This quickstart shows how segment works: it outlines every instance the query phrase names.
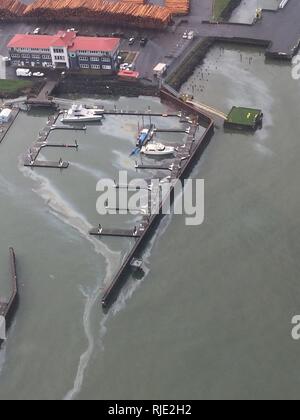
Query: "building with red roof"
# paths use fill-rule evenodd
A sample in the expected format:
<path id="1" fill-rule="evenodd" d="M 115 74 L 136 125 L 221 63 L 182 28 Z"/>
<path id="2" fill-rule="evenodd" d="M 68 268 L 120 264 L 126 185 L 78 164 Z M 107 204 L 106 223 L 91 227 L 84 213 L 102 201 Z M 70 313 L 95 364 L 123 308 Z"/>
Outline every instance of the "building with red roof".
<path id="1" fill-rule="evenodd" d="M 95 70 L 108 73 L 112 73 L 116 71 L 118 64 L 118 59 L 120 44 L 120 38 L 84 37 L 80 36 L 73 30 L 59 32 L 55 35 L 16 34 L 7 45 L 12 64 L 17 67 L 36 68 L 50 68 L 54 69 L 58 68 L 79 70 L 83 69 L 90 70 Z"/>

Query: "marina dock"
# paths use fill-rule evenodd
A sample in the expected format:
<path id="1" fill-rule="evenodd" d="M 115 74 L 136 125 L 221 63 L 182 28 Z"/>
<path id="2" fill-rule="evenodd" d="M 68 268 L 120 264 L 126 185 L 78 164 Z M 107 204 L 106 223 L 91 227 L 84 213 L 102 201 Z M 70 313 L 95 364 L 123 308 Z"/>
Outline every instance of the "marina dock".
<path id="1" fill-rule="evenodd" d="M 173 168 L 172 165 L 167 166 L 165 165 L 148 165 L 138 164 L 136 163 L 135 167 L 138 171 L 138 169 L 143 170 L 161 170 L 172 171 Z"/>
<path id="2" fill-rule="evenodd" d="M 141 237 L 141 231 L 140 233 L 138 229 L 136 232 L 133 228 L 133 230 L 117 229 L 104 229 L 94 228 L 88 233 L 93 236 L 100 236 L 117 237 L 136 238 Z"/>
<path id="3" fill-rule="evenodd" d="M 188 170 L 192 168 L 192 164 L 196 161 L 197 157 L 200 157 L 209 143 L 214 133 L 214 125 L 213 120 L 201 111 L 192 105 L 185 103 L 171 94 L 167 91 L 162 91 L 161 96 L 162 100 L 172 104 L 178 108 L 183 112 L 189 113 L 194 119 L 186 144 L 181 149 L 179 157 L 175 158 L 171 168 L 171 178 L 180 180 L 187 174 Z M 105 312 L 112 305 L 118 296 L 120 290 L 125 283 L 128 276 L 134 268 L 133 261 L 139 261 L 141 256 L 144 244 L 153 232 L 162 217 L 162 210 L 166 200 L 173 199 L 174 188 L 171 185 L 170 194 L 158 203 L 152 203 L 152 210 L 158 210 L 151 213 L 148 218 L 143 219 L 141 231 L 134 246 L 127 256 L 125 260 L 113 279 L 111 283 L 105 291 L 102 297 L 102 305 Z M 204 134 L 197 138 L 199 120 L 205 124 L 206 130 Z M 94 229 L 90 234 L 101 234 L 101 229 Z M 147 169 L 146 164 L 143 169 Z M 115 233 L 122 231 L 116 230 Z M 153 169 L 153 166 L 148 167 Z"/>
<path id="4" fill-rule="evenodd" d="M 52 143 L 47 140 L 52 131 L 57 129 L 80 130 L 86 130 L 85 126 L 74 127 L 66 126 L 57 126 L 55 125 L 58 119 L 62 112 L 58 112 L 53 116 L 49 118 L 47 125 L 39 134 L 39 136 L 37 140 L 27 152 L 24 158 L 24 167 L 38 168 L 67 169 L 69 166 L 69 162 L 64 161 L 61 159 L 58 161 L 48 161 L 38 160 L 38 157 L 42 149 L 49 147 L 52 148 L 59 148 L 74 149 L 78 150 L 79 146 L 76 140 L 74 144 L 58 143 Z"/>

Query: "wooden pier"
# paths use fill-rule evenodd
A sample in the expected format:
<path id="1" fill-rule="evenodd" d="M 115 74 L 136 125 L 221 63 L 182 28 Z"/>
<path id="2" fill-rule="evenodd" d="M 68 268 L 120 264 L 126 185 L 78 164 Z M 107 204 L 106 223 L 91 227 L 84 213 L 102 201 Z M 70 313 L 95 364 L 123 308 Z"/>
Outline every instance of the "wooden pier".
<path id="1" fill-rule="evenodd" d="M 170 180 L 179 180 L 183 178 L 191 168 L 197 157 L 201 156 L 213 136 L 214 130 L 214 124 L 211 118 L 198 109 L 191 105 L 185 103 L 172 95 L 166 91 L 161 92 L 162 99 L 171 103 L 177 107 L 182 111 L 187 112 L 195 118 L 187 140 L 185 146 L 181 147 L 173 163 L 168 169 L 171 171 Z M 111 283 L 105 291 L 102 297 L 102 304 L 104 311 L 107 311 L 117 298 L 120 290 L 125 283 L 128 275 L 133 271 L 133 261 L 141 261 L 141 256 L 144 244 L 160 221 L 163 216 L 162 211 L 164 205 L 169 199 L 173 200 L 174 186 L 171 182 L 170 195 L 166 196 L 157 203 L 152 203 L 151 208 L 152 212 L 148 217 L 144 217 L 140 229 L 138 226 L 138 232 L 140 233 L 137 237 L 137 241 L 113 279 Z M 205 125 L 206 131 L 202 136 L 197 137 L 199 120 Z M 142 165 L 142 169 L 158 169 L 158 167 Z M 96 229 L 91 232 L 101 235 L 101 229 Z"/>
<path id="2" fill-rule="evenodd" d="M 188 130 L 184 129 L 162 129 L 154 128 L 154 133 L 183 133 L 188 134 Z"/>
<path id="3" fill-rule="evenodd" d="M 0 299 L 0 347 L 2 343 L 6 338 L 6 333 L 13 319 L 18 303 L 18 283 L 16 263 L 16 259 L 15 252 L 13 248 L 9 248 L 10 268 L 11 274 L 11 278 L 12 290 L 11 295 L 9 299 L 5 301 L 2 299 Z"/>
<path id="4" fill-rule="evenodd" d="M 136 163 L 135 168 L 141 170 L 161 170 L 172 171 L 173 169 L 172 163 L 171 165 L 145 165 Z"/>
<path id="5" fill-rule="evenodd" d="M 49 129 L 52 131 L 57 130 L 74 131 L 85 131 L 87 130 L 87 126 L 86 125 L 66 126 L 58 126 L 54 125 Z"/>
<path id="6" fill-rule="evenodd" d="M 93 228 L 89 233 L 90 235 L 95 236 L 119 237 L 133 238 L 137 238 L 141 237 L 141 232 L 139 232 L 139 230 L 134 231 L 136 230 L 115 229 L 111 229 Z"/>
<path id="7" fill-rule="evenodd" d="M 49 136 L 52 131 L 57 129 L 78 130 L 86 130 L 86 126 L 77 126 L 73 127 L 67 126 L 57 126 L 55 125 L 61 113 L 60 112 L 49 118 L 47 125 L 39 134 L 37 141 L 33 145 L 27 152 L 24 159 L 24 167 L 39 168 L 62 169 L 67 169 L 69 166 L 69 162 L 61 160 L 57 161 L 48 161 L 38 160 L 38 157 L 43 148 L 59 148 L 74 149 L 78 150 L 79 146 L 76 140 L 74 144 L 58 143 L 52 143 L 48 141 Z"/>
<path id="8" fill-rule="evenodd" d="M 37 168 L 41 168 L 60 169 L 67 169 L 69 166 L 69 162 L 66 162 L 64 161 L 60 163 L 61 162 L 47 161 L 40 161 L 36 160 L 33 162 L 34 161 L 25 160 L 24 165 L 26 167 Z"/>
<path id="9" fill-rule="evenodd" d="M 132 110 L 107 110 L 103 109 L 103 115 L 112 116 L 110 115 L 129 116 L 152 117 L 163 117 L 167 118 L 168 117 L 177 118 L 181 116 L 177 113 L 170 113 L 152 112 L 151 110 L 143 112 L 144 111 Z"/>

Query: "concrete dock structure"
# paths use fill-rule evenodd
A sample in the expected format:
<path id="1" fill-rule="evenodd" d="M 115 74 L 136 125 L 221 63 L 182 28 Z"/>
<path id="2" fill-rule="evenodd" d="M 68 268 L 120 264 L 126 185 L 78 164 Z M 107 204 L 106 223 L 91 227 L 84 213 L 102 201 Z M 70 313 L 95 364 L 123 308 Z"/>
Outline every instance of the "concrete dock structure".
<path id="1" fill-rule="evenodd" d="M 194 118 L 194 122 L 192 126 L 186 143 L 186 147 L 182 149 L 181 156 L 175 160 L 173 165 L 170 169 L 171 176 L 170 177 L 171 180 L 179 180 L 185 177 L 198 157 L 201 156 L 211 139 L 214 133 L 214 123 L 209 117 L 198 109 L 186 103 L 175 97 L 167 91 L 162 90 L 161 93 L 161 99 L 171 104 L 180 110 L 181 113 L 187 113 Z M 148 217 L 143 219 L 141 225 L 137 227 L 137 239 L 132 249 L 128 254 L 125 260 L 120 268 L 105 291 L 102 297 L 102 304 L 104 311 L 108 310 L 117 298 L 120 290 L 126 282 L 127 277 L 133 270 L 133 261 L 140 260 L 144 245 L 155 229 L 163 216 L 162 210 L 166 200 L 173 199 L 174 187 L 170 187 L 170 195 L 166 196 L 157 203 L 153 203 L 154 209 Z M 198 126 L 200 122 L 206 127 L 205 133 L 197 138 L 198 130 Z M 93 229 L 89 234 L 96 235 L 98 229 Z M 102 229 L 99 229 L 98 235 L 101 236 Z"/>
<path id="2" fill-rule="evenodd" d="M 6 333 L 13 319 L 18 303 L 18 283 L 16 263 L 16 258 L 14 248 L 9 248 L 10 265 L 11 277 L 11 281 L 12 289 L 11 294 L 8 300 L 0 299 L 0 347 L 3 342 L 6 338 Z"/>
<path id="3" fill-rule="evenodd" d="M 290 60 L 297 52 L 299 48 L 300 36 L 299 18 L 300 14 L 300 4 L 299 0 L 289 0 L 285 6 L 276 10 L 263 10 L 261 19 L 252 24 L 238 24 L 225 22 L 213 23 L 206 21 L 201 23 L 198 27 L 198 35 L 201 37 L 210 37 L 222 41 L 260 45 L 266 47 L 266 56 L 272 58 L 278 58 Z M 190 22 L 197 26 L 195 19 L 191 16 Z"/>

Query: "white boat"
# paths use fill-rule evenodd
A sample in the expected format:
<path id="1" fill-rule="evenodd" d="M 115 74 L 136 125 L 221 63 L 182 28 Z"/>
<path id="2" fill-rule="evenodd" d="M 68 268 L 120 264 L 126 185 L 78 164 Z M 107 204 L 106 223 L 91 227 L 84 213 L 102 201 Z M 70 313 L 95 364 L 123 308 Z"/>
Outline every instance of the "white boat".
<path id="1" fill-rule="evenodd" d="M 148 156 L 163 156 L 170 155 L 174 154 L 175 150 L 175 148 L 171 146 L 166 146 L 160 143 L 158 143 L 152 142 L 154 143 L 149 143 L 145 146 L 142 147 L 141 152 L 143 154 L 144 154 Z"/>
<path id="2" fill-rule="evenodd" d="M 68 111 L 64 113 L 63 117 L 60 122 L 66 123 L 87 122 L 94 122 L 101 121 L 103 118 L 103 111 L 102 109 L 92 108 L 86 108 L 82 105 L 78 105 L 74 104 Z"/>

